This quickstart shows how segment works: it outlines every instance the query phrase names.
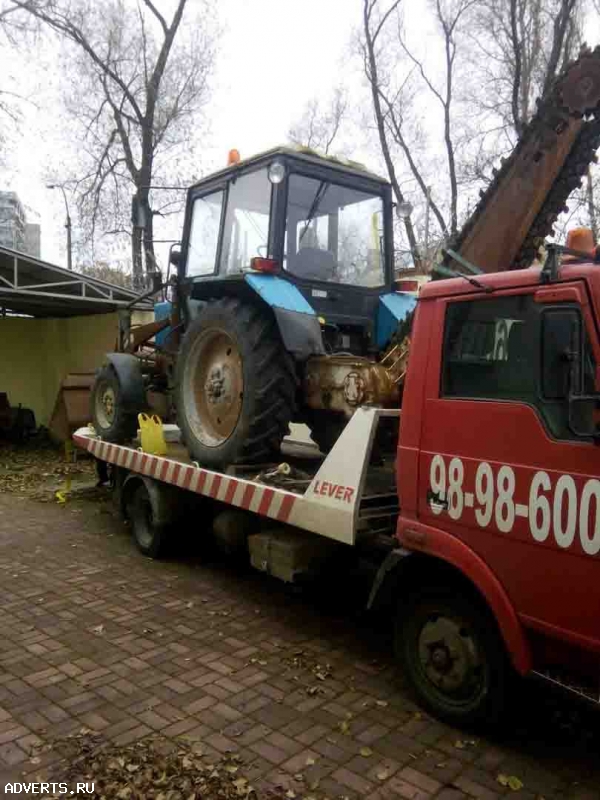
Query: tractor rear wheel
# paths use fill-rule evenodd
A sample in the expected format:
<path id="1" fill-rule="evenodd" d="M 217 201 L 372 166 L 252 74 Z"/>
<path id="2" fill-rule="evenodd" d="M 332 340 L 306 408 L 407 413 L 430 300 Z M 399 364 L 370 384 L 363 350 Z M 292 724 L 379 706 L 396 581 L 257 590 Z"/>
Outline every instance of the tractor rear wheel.
<path id="1" fill-rule="evenodd" d="M 91 392 L 91 414 L 94 427 L 101 439 L 114 443 L 123 443 L 135 437 L 137 430 L 137 415 L 128 410 L 124 406 L 121 386 L 118 375 L 111 365 L 103 366 L 97 373 Z"/>
<path id="2" fill-rule="evenodd" d="M 184 442 L 194 459 L 207 466 L 220 467 L 235 463 L 254 463 L 270 459 L 279 449 L 294 413 L 297 383 L 293 359 L 285 350 L 274 320 L 268 311 L 232 298 L 224 298 L 208 303 L 187 330 L 177 361 L 175 385 L 175 400 L 178 422 Z"/>

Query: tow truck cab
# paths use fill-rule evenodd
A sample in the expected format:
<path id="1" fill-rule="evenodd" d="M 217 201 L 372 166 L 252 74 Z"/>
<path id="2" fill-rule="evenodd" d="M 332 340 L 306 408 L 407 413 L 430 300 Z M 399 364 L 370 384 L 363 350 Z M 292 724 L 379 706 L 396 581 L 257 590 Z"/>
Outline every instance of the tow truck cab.
<path id="1" fill-rule="evenodd" d="M 475 286 L 462 277 L 428 284 L 422 289 L 413 327 L 410 364 L 404 391 L 398 452 L 397 481 L 401 509 L 396 537 L 410 552 L 427 554 L 468 579 L 493 613 L 513 664 L 522 675 L 532 671 L 557 676 L 555 666 L 568 664 L 570 672 L 600 681 L 600 463 L 598 412 L 600 396 L 600 263 L 568 263 L 554 270 L 531 269 L 478 276 Z"/>

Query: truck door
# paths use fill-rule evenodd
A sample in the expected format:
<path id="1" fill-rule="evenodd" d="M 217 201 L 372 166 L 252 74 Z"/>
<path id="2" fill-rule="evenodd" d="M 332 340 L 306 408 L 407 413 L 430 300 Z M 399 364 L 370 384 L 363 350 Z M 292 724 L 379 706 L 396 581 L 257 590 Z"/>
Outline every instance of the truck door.
<path id="1" fill-rule="evenodd" d="M 556 287 L 531 286 L 517 294 L 496 292 L 484 296 L 437 300 L 440 323 L 438 341 L 428 369 L 419 470 L 419 516 L 425 523 L 443 528 L 463 540 L 487 562 L 503 584 L 525 624 L 547 634 L 600 651 L 600 449 L 595 441 L 595 400 L 569 401 L 569 394 L 595 392 L 597 336 L 582 281 Z M 573 358 L 577 351 L 581 358 L 580 369 L 574 369 Z"/>

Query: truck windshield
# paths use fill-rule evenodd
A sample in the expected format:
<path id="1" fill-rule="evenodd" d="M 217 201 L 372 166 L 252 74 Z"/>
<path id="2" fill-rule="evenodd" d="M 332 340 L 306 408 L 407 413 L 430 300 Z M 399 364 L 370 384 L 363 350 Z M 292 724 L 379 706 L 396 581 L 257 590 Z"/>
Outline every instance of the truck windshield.
<path id="1" fill-rule="evenodd" d="M 384 284 L 383 239 L 383 197 L 330 182 L 292 174 L 289 180 L 284 268 L 294 275 L 306 279 L 368 287 L 378 287 Z"/>

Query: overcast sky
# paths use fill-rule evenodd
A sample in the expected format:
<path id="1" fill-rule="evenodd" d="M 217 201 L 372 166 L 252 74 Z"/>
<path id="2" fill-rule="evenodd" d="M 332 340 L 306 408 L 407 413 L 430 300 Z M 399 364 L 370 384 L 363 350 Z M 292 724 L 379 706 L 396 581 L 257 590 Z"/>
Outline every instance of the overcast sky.
<path id="1" fill-rule="evenodd" d="M 361 23 L 362 0 L 218 0 L 217 8 L 224 31 L 219 47 L 212 96 L 208 109 L 211 132 L 198 172 L 202 174 L 224 166 L 228 151 L 235 147 L 246 157 L 284 142 L 291 124 L 298 119 L 306 103 L 313 97 L 326 97 L 334 86 L 342 82 L 352 87 L 354 101 L 361 85 L 356 62 L 349 58 L 352 33 Z M 13 75 L 15 89 L 19 88 L 37 104 L 23 104 L 25 114 L 20 137 L 11 159 L 13 170 L 0 170 L 0 189 L 15 189 L 25 204 L 30 221 L 39 221 L 42 226 L 42 257 L 55 263 L 66 264 L 66 240 L 64 203 L 60 192 L 45 189 L 44 172 L 61 151 L 60 140 L 64 128 L 60 118 L 60 77 L 55 67 L 56 48 L 49 47 L 45 50 L 19 56 L 0 51 L 0 66 L 3 76 Z M 434 36 L 427 10 L 428 0 L 408 0 L 404 4 L 406 22 L 425 52 L 437 52 L 436 48 L 428 46 L 429 36 Z M 353 156 L 375 168 L 379 167 L 374 151 L 365 151 L 360 129 L 353 140 Z M 586 26 L 586 38 L 593 47 L 600 39 L 600 24 L 597 16 Z M 163 7 L 170 0 L 160 0 Z"/>
<path id="2" fill-rule="evenodd" d="M 361 0 L 219 0 L 218 9 L 224 32 L 220 44 L 212 98 L 210 105 L 211 144 L 204 156 L 203 172 L 224 166 L 228 151 L 235 146 L 245 157 L 285 141 L 288 130 L 308 100 L 327 91 L 339 81 L 353 28 L 360 23 Z M 0 69 L 10 68 L 40 105 L 39 110 L 25 106 L 26 121 L 20 143 L 12 157 L 13 169 L 9 172 L 0 170 L 0 189 L 15 189 L 25 204 L 30 221 L 39 221 L 42 226 L 42 258 L 66 265 L 66 242 L 64 202 L 60 192 L 45 189 L 44 174 L 49 159 L 60 148 L 51 131 L 61 125 L 55 104 L 58 100 L 58 84 L 52 68 L 52 52 L 41 69 L 35 69 L 27 57 L 19 64 L 12 57 L 9 65 L 0 63 Z"/>

